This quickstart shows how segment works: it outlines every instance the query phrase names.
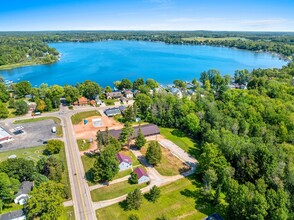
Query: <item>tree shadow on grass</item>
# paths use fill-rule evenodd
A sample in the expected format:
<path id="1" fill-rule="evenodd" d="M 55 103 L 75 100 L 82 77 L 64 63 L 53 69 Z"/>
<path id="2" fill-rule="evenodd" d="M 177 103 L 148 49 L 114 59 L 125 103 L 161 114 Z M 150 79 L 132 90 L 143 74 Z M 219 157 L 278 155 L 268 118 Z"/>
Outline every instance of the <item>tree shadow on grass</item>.
<path id="1" fill-rule="evenodd" d="M 122 200 L 124 201 L 119 202 L 119 206 L 125 211 L 128 211 L 127 206 L 126 200 Z"/>

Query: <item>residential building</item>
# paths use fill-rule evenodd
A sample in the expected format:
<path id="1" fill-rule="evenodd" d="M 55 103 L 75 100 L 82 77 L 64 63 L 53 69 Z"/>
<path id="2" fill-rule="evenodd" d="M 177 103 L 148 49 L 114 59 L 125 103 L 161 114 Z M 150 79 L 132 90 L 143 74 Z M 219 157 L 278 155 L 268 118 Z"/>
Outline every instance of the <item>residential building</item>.
<path id="1" fill-rule="evenodd" d="M 125 155 L 121 153 L 119 153 L 116 155 L 119 161 L 119 167 L 120 171 L 130 169 L 132 166 L 132 161 L 130 157 Z"/>
<path id="2" fill-rule="evenodd" d="M 138 184 L 139 184 L 150 181 L 150 178 L 149 177 L 143 168 L 139 167 L 138 167 L 132 172 L 135 173 L 136 173 L 138 177 Z"/>
<path id="3" fill-rule="evenodd" d="M 18 193 L 15 196 L 14 203 L 17 204 L 23 205 L 27 203 L 26 202 L 29 196 L 28 195 L 31 190 L 32 190 L 33 186 L 33 182 L 27 181 L 23 181 L 25 182 L 22 182 Z"/>
<path id="4" fill-rule="evenodd" d="M 145 137 L 156 135 L 160 134 L 160 131 L 157 125 L 153 124 L 146 124 L 141 126 L 141 131 Z M 109 130 L 109 134 L 114 137 L 118 139 L 119 139 L 121 132 L 122 132 L 120 128 L 119 130 Z M 134 132 L 132 137 L 133 139 L 137 137 L 138 135 L 139 130 L 139 126 L 135 126 L 137 127 L 132 127 L 134 128 Z"/>
<path id="5" fill-rule="evenodd" d="M 106 98 L 109 99 L 117 98 L 117 99 L 121 97 L 122 95 L 120 91 L 115 91 L 117 92 L 110 92 L 106 93 Z"/>
<path id="6" fill-rule="evenodd" d="M 177 88 L 174 88 L 170 89 L 170 91 L 171 93 L 179 98 L 182 98 L 183 96 L 182 92 Z"/>
<path id="7" fill-rule="evenodd" d="M 133 97 L 133 92 L 129 90 L 125 90 L 127 91 L 124 91 L 124 97 L 128 99 L 132 99 Z"/>
<path id="8" fill-rule="evenodd" d="M 121 110 L 120 112 L 119 108 L 108 108 L 110 109 L 106 109 L 104 112 L 108 117 L 112 117 L 116 115 L 121 114 Z"/>

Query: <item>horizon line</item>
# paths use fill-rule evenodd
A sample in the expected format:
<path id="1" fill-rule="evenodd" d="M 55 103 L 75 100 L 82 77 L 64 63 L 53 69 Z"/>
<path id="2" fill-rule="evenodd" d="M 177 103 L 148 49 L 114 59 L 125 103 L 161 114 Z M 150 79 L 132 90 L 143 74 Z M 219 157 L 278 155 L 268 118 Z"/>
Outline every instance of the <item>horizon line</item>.
<path id="1" fill-rule="evenodd" d="M 54 29 L 50 30 L 49 29 L 47 30 L 0 30 L 0 34 L 2 32 L 54 32 L 52 31 L 56 32 L 61 31 L 59 32 L 64 32 L 69 31 L 67 32 L 78 31 L 91 31 L 95 32 L 102 31 L 108 32 L 106 31 L 129 32 L 144 32 L 148 31 L 159 32 L 163 31 L 164 32 L 173 32 L 171 31 L 180 32 L 201 32 L 199 31 L 208 32 L 252 32 L 271 33 L 294 33 L 294 30 L 288 30 L 274 31 L 276 30 L 271 31 L 253 30 L 178 30 L 174 29 L 166 30 L 157 30 L 147 29 L 137 30 L 127 29 L 123 30 L 115 29 L 76 29 L 52 30 Z"/>

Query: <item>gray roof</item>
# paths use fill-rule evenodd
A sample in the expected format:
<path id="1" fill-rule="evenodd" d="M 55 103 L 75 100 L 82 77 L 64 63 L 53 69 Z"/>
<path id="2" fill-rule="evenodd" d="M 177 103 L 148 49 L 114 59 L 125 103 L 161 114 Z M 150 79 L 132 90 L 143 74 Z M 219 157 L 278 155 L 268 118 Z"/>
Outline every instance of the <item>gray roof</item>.
<path id="1" fill-rule="evenodd" d="M 0 220 L 10 220 L 18 218 L 25 215 L 25 213 L 23 209 L 19 210 L 17 210 L 12 212 L 8 212 L 8 213 L 0 215 Z"/>
<path id="2" fill-rule="evenodd" d="M 142 125 L 141 128 L 141 132 L 142 132 L 144 136 L 150 136 L 160 134 L 160 131 L 157 125 L 153 124 L 148 124 L 146 125 Z M 121 130 L 121 129 L 117 130 L 109 130 L 109 134 L 114 137 L 118 139 L 120 138 Z M 132 138 L 136 138 L 138 136 L 139 126 L 135 126 L 137 127 L 133 127 L 134 129 L 135 130 L 133 135 Z"/>
<path id="3" fill-rule="evenodd" d="M 16 197 L 22 194 L 27 194 L 32 190 L 33 186 L 33 182 L 28 181 L 24 181 L 23 183 L 22 181 L 20 188 L 18 192 L 15 196 Z"/>
<path id="4" fill-rule="evenodd" d="M 113 116 L 119 114 L 121 114 L 121 110 L 120 112 L 119 108 L 111 108 L 107 109 L 103 112 L 108 116 Z"/>
<path id="5" fill-rule="evenodd" d="M 106 96 L 109 97 L 114 98 L 118 98 L 122 96 L 121 92 L 110 92 L 106 93 Z"/>

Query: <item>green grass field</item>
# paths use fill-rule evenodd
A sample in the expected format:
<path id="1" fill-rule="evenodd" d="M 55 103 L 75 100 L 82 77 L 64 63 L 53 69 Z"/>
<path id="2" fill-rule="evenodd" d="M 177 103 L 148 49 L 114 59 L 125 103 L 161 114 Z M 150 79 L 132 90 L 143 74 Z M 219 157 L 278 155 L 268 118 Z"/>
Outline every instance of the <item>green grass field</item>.
<path id="1" fill-rule="evenodd" d="M 139 185 L 137 184 L 129 184 L 128 181 L 124 181 L 119 183 L 113 184 L 109 186 L 105 186 L 101 188 L 91 191 L 91 196 L 93 201 L 96 202 L 111 199 L 127 194 L 137 188 L 141 189 L 142 188 L 147 186 L 147 184 L 145 183 Z"/>
<path id="2" fill-rule="evenodd" d="M 77 142 L 79 149 L 79 151 L 84 151 L 89 149 L 90 147 L 90 142 L 89 144 L 88 139 L 87 141 L 86 139 L 84 144 L 83 139 L 78 139 Z"/>
<path id="3" fill-rule="evenodd" d="M 95 110 L 91 111 L 81 112 L 76 114 L 71 117 L 72 124 L 79 124 L 83 120 L 89 117 L 96 116 L 101 116 L 101 115 L 98 111 Z"/>
<path id="4" fill-rule="evenodd" d="M 73 220 L 75 219 L 74 208 L 73 206 L 68 206 L 70 207 L 66 207 L 65 206 L 64 211 L 62 214 L 58 219 L 59 220 Z"/>
<path id="5" fill-rule="evenodd" d="M 43 150 L 45 149 L 45 145 L 41 146 L 34 147 L 26 148 L 25 148 L 14 150 L 1 152 L 0 155 L 0 162 L 6 160 L 7 160 L 10 155 L 16 155 L 18 159 L 19 158 L 22 158 L 32 160 L 35 162 L 37 162 L 40 158 L 45 157 L 47 156 L 43 155 Z"/>
<path id="6" fill-rule="evenodd" d="M 164 216 L 168 219 L 174 219 L 197 220 L 204 219 L 204 217 L 214 212 L 214 210 L 209 207 L 205 207 L 205 209 L 201 209 L 202 211 L 199 210 L 200 205 L 195 203 L 195 191 L 197 190 L 196 183 L 194 183 L 188 179 L 182 179 L 175 182 L 165 186 L 161 187 L 161 196 L 157 202 L 153 203 L 148 201 L 144 198 L 140 210 L 124 211 L 124 203 L 116 204 L 96 211 L 97 217 L 99 219 L 107 220 L 118 219 L 123 220 L 127 220 L 129 215 L 133 213 L 134 214 L 138 215 L 140 220 L 153 220 L 159 217 Z"/>
<path id="7" fill-rule="evenodd" d="M 192 156 L 197 157 L 199 154 L 199 145 L 191 138 L 185 135 L 182 131 L 175 129 L 168 128 L 164 128 L 160 127 L 160 132 L 162 136 L 171 141 L 188 153 Z"/>
<path id="8" fill-rule="evenodd" d="M 5 204 L 3 207 L 1 214 L 5 214 L 6 213 L 11 212 L 22 209 L 23 207 L 23 205 L 15 204 L 16 203 L 12 203 L 8 204 Z"/>
<path id="9" fill-rule="evenodd" d="M 33 118 L 20 120 L 17 120 L 12 123 L 16 124 L 20 124 L 27 123 L 37 122 L 41 121 L 48 120 L 52 119 L 55 123 L 56 124 L 60 124 L 61 122 L 61 120 L 59 118 L 55 117 L 37 117 Z"/>

